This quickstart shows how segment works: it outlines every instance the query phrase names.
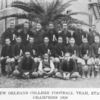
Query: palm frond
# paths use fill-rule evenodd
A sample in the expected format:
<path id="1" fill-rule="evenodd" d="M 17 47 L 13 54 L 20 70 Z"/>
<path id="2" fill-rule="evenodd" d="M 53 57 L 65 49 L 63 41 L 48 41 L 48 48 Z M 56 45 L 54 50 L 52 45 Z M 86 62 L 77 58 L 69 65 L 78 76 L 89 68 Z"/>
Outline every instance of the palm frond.
<path id="1" fill-rule="evenodd" d="M 76 0 L 70 0 L 64 3 L 63 0 L 54 0 L 50 2 L 41 0 L 42 1 L 38 0 L 31 0 L 31 2 L 27 3 L 17 1 L 12 3 L 12 7 L 16 7 L 25 10 L 23 11 L 27 11 L 29 18 L 31 17 L 31 20 L 34 20 L 34 18 L 39 18 L 41 23 L 44 25 L 45 23 L 45 25 L 52 21 L 59 20 L 59 19 L 63 20 L 67 19 L 66 20 L 68 19 L 70 15 L 68 16 L 63 15 L 64 11 L 66 11 L 69 6 L 71 6 L 71 3 L 75 1 L 78 1 Z"/>
<path id="2" fill-rule="evenodd" d="M 20 18 L 25 19 L 29 19 L 28 15 L 26 14 L 14 14 L 6 16 L 0 18 L 0 20 L 7 18 L 14 17 L 19 18 L 17 19 L 22 19 Z"/>
<path id="3" fill-rule="evenodd" d="M 16 1 L 12 3 L 11 6 L 14 7 L 19 8 L 27 12 L 31 12 L 32 10 L 32 9 L 29 4 L 26 3 L 21 1 Z"/>
<path id="4" fill-rule="evenodd" d="M 85 12 L 72 12 L 68 14 L 69 16 L 78 15 L 84 15 L 89 16 L 89 13 Z"/>
<path id="5" fill-rule="evenodd" d="M 89 24 L 81 20 L 75 19 L 76 18 L 71 18 L 70 22 L 68 23 L 73 24 L 79 24 L 83 25 L 90 26 Z"/>

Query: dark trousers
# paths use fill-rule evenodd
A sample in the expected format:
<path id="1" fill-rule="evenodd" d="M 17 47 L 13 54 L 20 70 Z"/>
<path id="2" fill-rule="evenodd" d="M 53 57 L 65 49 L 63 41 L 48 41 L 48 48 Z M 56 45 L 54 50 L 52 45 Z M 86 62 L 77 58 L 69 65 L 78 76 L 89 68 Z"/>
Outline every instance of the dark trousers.
<path id="1" fill-rule="evenodd" d="M 5 59 L 1 61 L 1 72 L 3 75 L 6 74 L 6 59 Z"/>

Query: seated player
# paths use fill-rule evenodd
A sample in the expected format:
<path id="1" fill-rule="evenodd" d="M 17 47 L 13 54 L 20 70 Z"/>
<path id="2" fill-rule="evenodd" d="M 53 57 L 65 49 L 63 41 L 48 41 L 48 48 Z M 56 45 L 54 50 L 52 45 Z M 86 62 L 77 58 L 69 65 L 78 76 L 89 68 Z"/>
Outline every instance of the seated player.
<path id="1" fill-rule="evenodd" d="M 27 50 L 32 54 L 30 55 L 36 58 L 39 56 L 38 53 L 37 44 L 36 46 L 34 37 L 30 37 L 29 40 L 29 42 L 26 46 L 26 50 Z"/>
<path id="2" fill-rule="evenodd" d="M 18 60 L 23 56 L 25 49 L 24 45 L 22 44 L 22 40 L 20 36 L 19 35 L 16 39 L 16 42 L 13 48 L 13 55 L 15 59 L 15 63 L 16 67 L 18 64 Z"/>
<path id="3" fill-rule="evenodd" d="M 1 53 L 1 69 L 2 75 L 10 74 L 9 75 L 12 73 L 13 69 L 14 66 L 10 66 L 9 67 L 10 62 L 13 62 L 15 60 L 12 61 L 13 54 L 12 53 L 12 49 L 11 42 L 9 38 L 6 38 L 5 40 L 5 44 L 2 48 Z M 7 64 L 8 66 L 6 66 Z"/>
<path id="4" fill-rule="evenodd" d="M 57 69 L 58 71 L 59 69 L 59 67 L 60 61 L 64 55 L 65 51 L 65 47 L 63 39 L 63 37 L 59 36 L 58 38 L 58 42 L 55 47 L 55 56 L 54 60 L 55 66 Z"/>
<path id="5" fill-rule="evenodd" d="M 29 51 L 26 51 L 24 56 L 23 57 L 19 62 L 18 66 L 18 70 L 13 72 L 13 73 L 15 76 L 28 79 L 29 78 L 33 78 L 34 76 L 34 78 L 38 76 L 38 73 L 36 72 L 36 68 L 34 60 L 31 55 Z"/>
<path id="6" fill-rule="evenodd" d="M 75 63 L 75 67 L 76 71 L 80 71 L 78 69 L 77 60 L 78 56 L 79 58 L 79 49 L 77 45 L 75 43 L 75 39 L 74 38 L 70 38 L 69 43 L 69 44 L 66 49 L 66 52 L 69 52 L 71 56 L 71 57 Z"/>
<path id="7" fill-rule="evenodd" d="M 63 40 L 63 39 L 60 35 L 58 38 L 58 42 L 56 46 L 56 55 L 57 57 L 61 57 L 64 56 L 65 50 L 65 46 Z"/>
<path id="8" fill-rule="evenodd" d="M 70 53 L 65 53 L 64 59 L 62 61 L 60 66 L 60 73 L 58 72 L 57 74 L 56 72 L 56 77 L 66 79 L 74 78 L 75 79 L 79 78 L 81 76 L 78 74 L 79 73 L 75 71 L 75 63 L 73 59 L 71 57 Z"/>
<path id="9" fill-rule="evenodd" d="M 92 72 L 94 72 L 95 77 L 98 76 L 98 75 L 99 70 L 97 71 L 98 68 L 94 68 L 96 67 L 100 64 L 96 63 L 99 61 L 99 56 L 100 44 L 100 40 L 99 36 L 95 36 L 94 38 L 94 42 L 91 46 L 92 52 L 92 56 L 95 62 L 94 61 L 95 64 L 92 68 Z"/>
<path id="10" fill-rule="evenodd" d="M 46 78 L 49 77 L 53 76 L 55 71 L 55 67 L 52 60 L 50 60 L 50 58 L 48 54 L 46 54 L 48 53 L 44 54 L 43 58 L 40 62 L 38 69 L 39 76 L 42 77 Z"/>
<path id="11" fill-rule="evenodd" d="M 83 78 L 89 77 L 89 71 L 88 73 L 89 69 L 89 66 L 87 66 L 91 64 L 89 62 L 91 61 L 87 61 L 90 59 L 91 55 L 90 44 L 89 46 L 87 38 L 83 38 L 82 42 L 83 42 L 80 47 L 80 56 L 84 61 L 84 67 L 82 69 L 82 74 Z"/>

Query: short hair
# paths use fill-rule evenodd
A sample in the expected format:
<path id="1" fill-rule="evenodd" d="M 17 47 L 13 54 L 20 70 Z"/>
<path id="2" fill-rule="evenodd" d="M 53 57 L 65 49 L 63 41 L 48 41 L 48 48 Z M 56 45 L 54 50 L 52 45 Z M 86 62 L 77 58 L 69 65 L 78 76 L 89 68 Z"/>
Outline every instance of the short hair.
<path id="1" fill-rule="evenodd" d="M 29 22 L 27 21 L 25 21 L 24 24 L 26 23 L 29 24 Z"/>
<path id="2" fill-rule="evenodd" d="M 64 39 L 63 38 L 62 36 L 59 36 L 58 39 L 60 38 Z"/>
<path id="3" fill-rule="evenodd" d="M 48 36 L 44 36 L 44 38 L 42 39 L 48 38 L 49 40 L 49 37 Z"/>
<path id="4" fill-rule="evenodd" d="M 5 40 L 10 39 L 8 40 L 12 40 L 8 37 L 6 37 Z"/>
<path id="5" fill-rule="evenodd" d="M 32 54 L 27 50 L 26 52 L 25 50 L 25 54 Z"/>

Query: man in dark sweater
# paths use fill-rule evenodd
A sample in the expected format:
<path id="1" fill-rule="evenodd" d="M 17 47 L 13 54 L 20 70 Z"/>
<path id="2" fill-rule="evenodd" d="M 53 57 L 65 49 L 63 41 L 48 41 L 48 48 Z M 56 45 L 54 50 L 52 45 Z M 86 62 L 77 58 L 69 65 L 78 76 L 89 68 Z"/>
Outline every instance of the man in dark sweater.
<path id="1" fill-rule="evenodd" d="M 35 33 L 34 31 L 35 44 L 37 45 L 41 45 L 39 44 L 43 43 L 43 39 L 45 32 L 42 27 L 40 23 L 37 23 Z"/>
<path id="2" fill-rule="evenodd" d="M 54 44 L 54 46 L 57 41 L 57 32 L 54 27 L 54 25 L 51 21 L 51 23 L 49 23 L 49 27 L 47 31 L 47 36 L 49 37 L 50 41 L 50 43 Z"/>
<path id="3" fill-rule="evenodd" d="M 89 66 L 87 65 L 90 65 L 90 60 L 89 62 L 91 55 L 91 48 L 88 42 L 87 38 L 83 38 L 82 42 L 83 40 L 83 42 L 80 47 L 80 56 L 84 61 L 84 67 L 82 69 L 82 74 L 83 78 L 85 78 L 89 77 L 89 72 L 88 74 L 89 70 Z"/>
<path id="4" fill-rule="evenodd" d="M 79 49 L 77 45 L 75 43 L 75 39 L 73 38 L 71 38 L 69 42 L 70 42 L 68 46 L 66 48 L 66 52 L 69 52 L 71 55 L 72 57 L 74 55 L 79 56 Z"/>
<path id="5" fill-rule="evenodd" d="M 44 55 L 46 53 L 50 55 L 51 55 L 52 47 L 52 46 L 49 41 L 49 39 L 46 35 L 44 38 L 44 43 L 40 44 L 39 49 L 38 47 L 39 55 L 43 56 L 41 55 Z"/>
<path id="6" fill-rule="evenodd" d="M 36 57 L 38 56 L 37 47 L 35 43 L 35 41 L 34 37 L 30 37 L 29 40 L 29 42 L 26 46 L 26 50 L 30 52 L 31 54 L 31 56 Z"/>
<path id="7" fill-rule="evenodd" d="M 34 60 L 31 56 L 29 51 L 26 51 L 25 54 L 21 60 L 20 60 L 18 69 L 19 71 L 20 76 L 23 78 L 27 78 L 36 77 L 34 75 L 38 76 L 38 74 L 36 72 L 36 68 Z M 35 71 L 35 75 L 34 73 Z"/>
<path id="8" fill-rule="evenodd" d="M 15 58 L 19 56 L 22 56 L 24 54 L 25 48 L 24 43 L 23 45 L 21 37 L 17 37 L 16 40 L 16 42 L 14 46 L 13 47 L 13 54 Z"/>
<path id="9" fill-rule="evenodd" d="M 29 34 L 31 34 L 31 31 L 29 29 L 29 23 L 27 22 L 25 22 L 21 31 L 19 32 L 17 32 L 16 36 L 19 37 L 23 38 L 22 39 L 23 44 L 27 45 L 25 44 L 27 43 L 29 38 Z"/>
<path id="10" fill-rule="evenodd" d="M 92 52 L 92 56 L 95 61 L 95 67 L 93 63 L 94 62 L 91 62 L 92 66 L 91 72 L 94 72 L 94 74 L 95 77 L 98 76 L 100 75 L 98 74 L 100 71 L 99 67 L 96 67 L 100 64 L 96 63 L 99 58 L 100 60 L 99 56 L 100 58 L 100 40 L 99 36 L 95 36 L 94 38 L 94 42 L 91 46 Z M 98 71 L 98 69 L 99 69 L 99 70 Z"/>
<path id="11" fill-rule="evenodd" d="M 63 39 L 63 37 L 59 36 L 58 38 L 58 42 L 55 48 L 56 50 L 56 57 L 60 57 L 64 56 L 65 51 L 65 47 Z"/>
<path id="12" fill-rule="evenodd" d="M 69 42 L 70 37 L 71 39 L 71 34 L 69 30 L 68 31 L 68 27 L 67 23 L 63 23 L 63 29 L 62 33 L 64 37 L 64 41 L 67 45 Z"/>
<path id="13" fill-rule="evenodd" d="M 6 29 L 4 33 L 3 33 L 1 37 L 2 41 L 2 45 L 4 43 L 6 38 L 9 38 L 10 39 L 12 44 L 16 43 L 15 42 L 15 36 L 17 32 L 15 28 L 15 25 L 14 20 L 11 20 L 10 23 L 10 25 L 8 29 Z"/>
<path id="14" fill-rule="evenodd" d="M 74 38 L 70 38 L 70 41 L 68 42 L 70 42 L 68 46 L 66 48 L 66 52 L 70 53 L 71 56 L 75 64 L 75 66 L 74 66 L 76 71 L 78 71 L 77 60 L 77 59 L 79 56 L 79 49 L 77 45 L 75 43 L 75 39 Z"/>
<path id="15" fill-rule="evenodd" d="M 100 41 L 99 36 L 95 36 L 94 39 L 95 42 L 91 45 L 92 53 L 92 57 L 97 58 L 98 56 L 98 50 L 100 47 Z"/>
<path id="16" fill-rule="evenodd" d="M 6 38 L 5 40 L 5 44 L 2 48 L 1 53 L 1 71 L 4 76 L 6 73 L 6 69 L 5 68 L 7 59 L 10 58 L 12 58 L 13 57 L 12 50 L 11 42 L 9 38 Z"/>
<path id="17" fill-rule="evenodd" d="M 56 76 L 58 76 L 59 78 L 63 78 L 63 79 L 69 79 L 69 78 L 78 78 L 79 77 L 79 74 L 78 73 L 73 75 L 74 72 L 76 72 L 76 70 L 75 70 L 75 63 L 72 58 L 72 60 L 70 55 L 70 53 L 66 53 L 63 60 L 62 61 L 60 66 L 60 71 L 59 71 L 61 73 L 61 75 L 59 74 L 59 75 L 57 75 L 58 73 L 56 73 Z M 59 77 L 60 76 L 60 77 Z"/>
<path id="18" fill-rule="evenodd" d="M 80 57 L 86 59 L 91 56 L 91 52 L 89 43 L 88 42 L 87 38 L 83 38 L 82 42 L 83 42 L 80 46 L 79 50 L 80 48 Z"/>

